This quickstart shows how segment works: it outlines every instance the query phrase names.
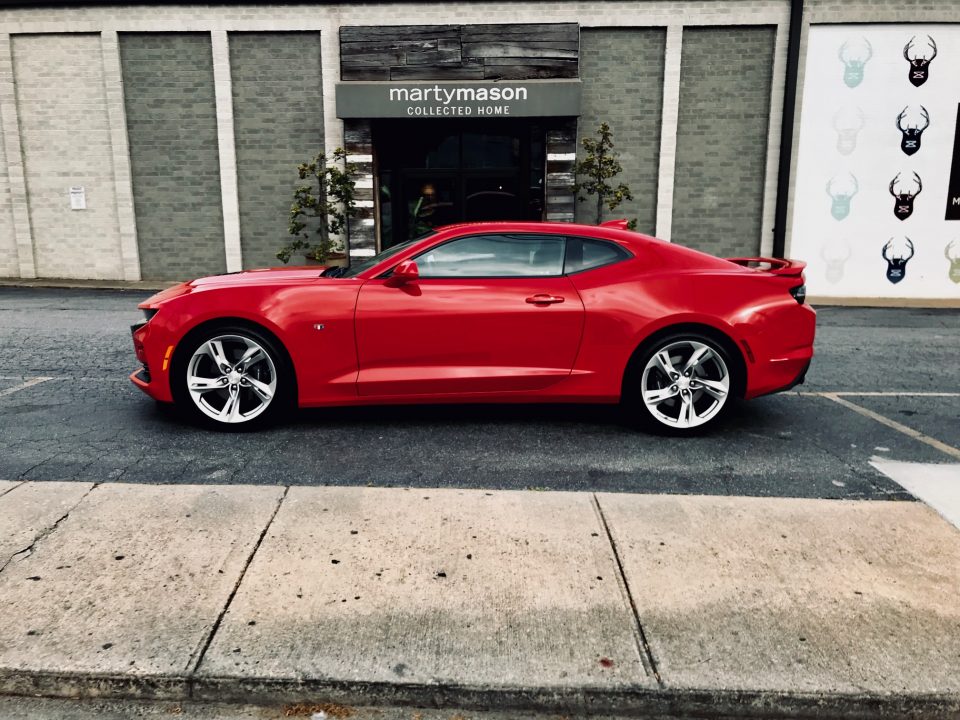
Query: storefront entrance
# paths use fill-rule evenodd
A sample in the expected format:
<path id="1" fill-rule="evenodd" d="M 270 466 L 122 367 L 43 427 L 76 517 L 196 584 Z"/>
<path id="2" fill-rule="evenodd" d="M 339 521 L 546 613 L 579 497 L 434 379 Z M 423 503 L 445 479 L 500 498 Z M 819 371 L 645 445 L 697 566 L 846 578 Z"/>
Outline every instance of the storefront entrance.
<path id="1" fill-rule="evenodd" d="M 378 176 L 380 245 L 384 248 L 422 234 L 435 227 L 456 222 L 502 220 L 543 220 L 545 166 L 545 124 L 538 119 L 489 120 L 382 120 L 374 123 L 372 129 Z"/>

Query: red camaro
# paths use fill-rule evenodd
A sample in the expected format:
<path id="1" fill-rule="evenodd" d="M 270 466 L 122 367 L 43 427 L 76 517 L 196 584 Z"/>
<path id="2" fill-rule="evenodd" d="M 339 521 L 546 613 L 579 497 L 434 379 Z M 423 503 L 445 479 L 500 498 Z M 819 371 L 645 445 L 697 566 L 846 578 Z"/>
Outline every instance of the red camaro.
<path id="1" fill-rule="evenodd" d="M 546 402 L 623 403 L 635 419 L 650 427 L 689 433 L 718 419 L 734 397 L 751 398 L 789 388 L 802 381 L 813 354 L 815 312 L 804 303 L 803 262 L 755 258 L 726 260 L 626 230 L 622 220 L 600 226 L 536 223 L 477 223 L 446 227 L 344 268 L 303 267 L 256 270 L 195 280 L 164 290 L 140 305 L 148 320 L 133 327 L 134 346 L 143 366 L 130 379 L 157 401 L 173 402 L 209 425 L 228 428 L 246 427 L 276 418 L 290 407 L 432 402 Z"/>

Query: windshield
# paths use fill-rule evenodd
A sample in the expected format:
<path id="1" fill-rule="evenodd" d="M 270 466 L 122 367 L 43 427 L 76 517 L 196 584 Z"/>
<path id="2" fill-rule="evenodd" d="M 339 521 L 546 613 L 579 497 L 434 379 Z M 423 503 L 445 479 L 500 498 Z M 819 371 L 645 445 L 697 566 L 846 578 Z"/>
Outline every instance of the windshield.
<path id="1" fill-rule="evenodd" d="M 436 233 L 431 231 L 416 238 L 400 243 L 389 248 L 374 256 L 358 262 L 351 263 L 350 266 L 345 268 L 339 267 L 330 268 L 322 273 L 324 277 L 339 277 L 346 278 L 353 277 L 408 248 L 412 245 L 426 238 L 431 236 Z"/>

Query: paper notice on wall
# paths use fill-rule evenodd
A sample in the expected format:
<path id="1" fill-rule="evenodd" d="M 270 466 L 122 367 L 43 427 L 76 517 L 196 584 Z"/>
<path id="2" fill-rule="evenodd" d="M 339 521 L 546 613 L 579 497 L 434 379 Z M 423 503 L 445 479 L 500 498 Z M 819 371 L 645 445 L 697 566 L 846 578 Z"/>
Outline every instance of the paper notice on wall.
<path id="1" fill-rule="evenodd" d="M 953 208 L 954 197 L 960 193 L 958 110 L 960 95 L 956 69 L 960 60 L 960 25 L 813 25 L 809 35 L 801 115 L 790 256 L 808 261 L 807 282 L 810 295 L 825 297 L 960 299 L 960 215 Z"/>
<path id="2" fill-rule="evenodd" d="M 71 186 L 69 190 L 71 210 L 82 210 L 86 209 L 85 186 Z"/>

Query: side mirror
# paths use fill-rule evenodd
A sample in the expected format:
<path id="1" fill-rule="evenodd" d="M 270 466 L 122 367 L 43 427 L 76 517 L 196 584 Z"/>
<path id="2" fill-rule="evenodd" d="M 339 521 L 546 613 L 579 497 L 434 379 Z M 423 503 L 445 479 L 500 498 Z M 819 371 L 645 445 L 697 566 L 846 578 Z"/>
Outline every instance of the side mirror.
<path id="1" fill-rule="evenodd" d="M 413 282 L 419 279 L 419 271 L 416 262 L 412 260 L 408 260 L 400 263 L 395 267 L 390 278 L 399 283 Z"/>

